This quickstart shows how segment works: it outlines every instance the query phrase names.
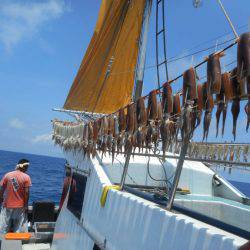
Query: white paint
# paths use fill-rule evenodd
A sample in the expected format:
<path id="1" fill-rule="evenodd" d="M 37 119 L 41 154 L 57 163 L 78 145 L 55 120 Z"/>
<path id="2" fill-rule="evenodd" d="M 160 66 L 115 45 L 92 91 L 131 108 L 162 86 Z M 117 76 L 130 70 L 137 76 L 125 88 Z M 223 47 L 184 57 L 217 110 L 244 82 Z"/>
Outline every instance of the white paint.
<path id="1" fill-rule="evenodd" d="M 101 208 L 100 201 L 103 186 L 112 184 L 97 159 L 90 161 L 83 161 L 78 167 L 84 169 L 91 168 L 91 173 L 88 179 L 81 218 L 98 237 L 104 237 L 106 240 L 106 249 L 119 250 L 132 250 L 173 249 L 219 249 L 221 250 L 236 249 L 247 241 L 245 240 L 219 229 L 181 214 L 175 214 L 165 210 L 153 203 L 128 193 L 112 190 L 109 191 L 107 198 L 105 207 Z M 64 207 L 58 219 L 56 227 L 56 233 L 62 233 L 67 236 L 63 239 L 58 239 L 54 238 L 52 249 L 58 249 L 62 250 L 71 249 L 93 249 L 93 242 L 81 226 L 77 223 L 77 219 Z M 79 163 L 79 156 L 75 156 L 77 165 Z M 72 156 L 69 161 L 74 167 Z M 189 168 L 195 168 L 195 166 L 189 166 Z M 142 163 L 139 159 L 135 161 Z M 199 172 L 203 174 L 203 169 Z"/>

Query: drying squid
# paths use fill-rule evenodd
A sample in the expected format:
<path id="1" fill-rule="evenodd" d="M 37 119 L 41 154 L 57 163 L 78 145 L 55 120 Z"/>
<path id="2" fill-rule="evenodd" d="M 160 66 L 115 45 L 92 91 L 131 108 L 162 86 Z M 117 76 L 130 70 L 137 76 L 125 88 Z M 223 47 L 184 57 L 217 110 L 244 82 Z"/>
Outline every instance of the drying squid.
<path id="1" fill-rule="evenodd" d="M 147 123 L 147 111 L 146 111 L 144 99 L 142 97 L 138 99 L 136 105 L 136 115 L 138 127 L 137 131 L 135 133 L 135 145 L 139 148 L 139 152 L 143 145 L 145 140 L 145 127 Z"/>
<path id="2" fill-rule="evenodd" d="M 147 120 L 147 114 L 145 106 L 144 99 L 142 97 L 138 99 L 136 105 L 136 114 L 137 122 L 139 127 L 141 126 L 143 126 L 141 127 L 146 126 Z"/>
<path id="3" fill-rule="evenodd" d="M 175 132 L 175 141 L 177 144 L 177 138 L 179 130 L 182 128 L 182 124 L 181 109 L 180 94 L 176 94 L 175 96 L 174 94 L 173 101 L 173 114 L 172 112 L 173 117 L 172 119 L 175 124 L 176 131 Z"/>
<path id="4" fill-rule="evenodd" d="M 135 129 L 135 106 L 136 105 L 132 104 L 128 106 L 127 111 L 126 128 L 126 132 L 133 133 Z"/>
<path id="5" fill-rule="evenodd" d="M 205 112 L 203 122 L 203 141 L 205 138 L 207 139 L 208 134 L 211 121 L 212 116 L 212 112 L 214 105 L 213 97 L 212 95 L 208 93 L 208 83 L 206 82 L 202 85 L 203 99 L 203 107 L 205 110 Z"/>
<path id="6" fill-rule="evenodd" d="M 195 69 L 191 68 L 187 70 L 183 73 L 183 106 L 188 100 L 192 101 L 196 99 L 197 99 L 196 79 L 196 77 Z"/>
<path id="7" fill-rule="evenodd" d="M 100 143 L 101 141 L 100 147 L 101 152 L 102 150 L 102 154 L 105 154 L 106 153 L 107 145 L 108 129 L 108 120 L 106 116 L 104 116 L 101 121 L 101 138 Z"/>
<path id="8" fill-rule="evenodd" d="M 132 140 L 133 134 L 136 128 L 135 126 L 136 124 L 136 116 L 135 103 L 131 104 L 127 107 L 126 126 L 125 144 L 125 153 L 129 152 L 128 151 L 132 146 Z"/>
<path id="9" fill-rule="evenodd" d="M 223 111 L 223 122 L 222 129 L 224 133 L 224 128 L 226 116 L 224 115 L 226 115 L 225 102 L 224 91 L 225 93 L 224 88 L 223 82 L 222 80 L 220 93 L 216 95 L 217 103 L 216 120 L 216 137 L 218 136 L 219 124 L 221 114 Z"/>
<path id="10" fill-rule="evenodd" d="M 169 83 L 165 83 L 163 86 L 162 101 L 162 107 L 164 115 L 164 117 L 168 117 L 166 116 L 173 112 L 173 103 L 172 92 L 172 88 Z"/>
<path id="11" fill-rule="evenodd" d="M 248 76 L 250 76 L 250 32 L 246 32 L 248 33 L 243 33 L 240 37 L 238 42 L 237 55 L 237 74 L 238 80 L 240 80 Z M 249 80 L 248 83 L 249 85 Z"/>
<path id="12" fill-rule="evenodd" d="M 115 152 L 115 151 L 117 147 L 117 143 L 119 135 L 119 126 L 118 119 L 115 115 L 114 120 L 114 129 L 113 134 L 112 149 L 112 163 L 114 162 Z"/>
<path id="13" fill-rule="evenodd" d="M 236 67 L 232 72 L 231 83 L 232 81 L 233 93 L 233 100 L 231 108 L 231 110 L 233 117 L 233 129 L 232 134 L 233 132 L 234 139 L 235 141 L 236 135 L 236 131 L 237 121 L 240 110 L 240 94 L 241 96 L 240 89 L 240 84 L 236 76 L 236 69 L 237 71 Z"/>
<path id="14" fill-rule="evenodd" d="M 111 116 L 109 116 L 108 119 L 108 130 L 107 143 L 107 147 L 109 151 L 110 154 L 112 150 L 113 135 L 114 133 L 114 118 Z"/>
<path id="15" fill-rule="evenodd" d="M 199 84 L 197 86 L 197 98 L 198 96 L 197 103 L 197 117 L 196 115 L 197 121 L 196 126 L 197 128 L 200 124 L 202 115 L 203 105 L 203 95 L 202 86 L 203 85 Z"/>
<path id="16" fill-rule="evenodd" d="M 230 80 L 230 73 L 226 72 L 222 74 L 222 80 L 221 78 L 222 83 L 222 87 L 224 91 L 224 103 L 223 112 L 222 129 L 222 136 L 224 135 L 225 121 L 226 121 L 227 111 L 228 102 L 233 99 L 233 91 L 232 82 Z"/>
<path id="17" fill-rule="evenodd" d="M 157 117 L 157 92 L 158 91 L 154 90 L 149 93 L 148 102 L 147 111 L 147 115 L 149 120 L 155 120 Z"/>
<path id="18" fill-rule="evenodd" d="M 120 109 L 119 112 L 119 121 L 118 119 L 119 127 L 119 132 L 122 133 L 126 128 L 126 117 L 124 109 Z"/>
<path id="19" fill-rule="evenodd" d="M 93 129 L 93 124 L 94 123 L 90 122 L 88 124 L 88 139 L 87 154 L 88 158 L 90 158 L 90 154 L 92 154 L 93 150 L 93 132 L 94 134 Z"/>
<path id="20" fill-rule="evenodd" d="M 213 54 L 208 57 L 207 66 L 207 76 L 208 90 L 208 94 L 218 94 L 220 93 L 221 83 L 221 72 L 220 57 L 221 57 L 225 54 L 219 53 L 215 53 L 217 54 Z"/>

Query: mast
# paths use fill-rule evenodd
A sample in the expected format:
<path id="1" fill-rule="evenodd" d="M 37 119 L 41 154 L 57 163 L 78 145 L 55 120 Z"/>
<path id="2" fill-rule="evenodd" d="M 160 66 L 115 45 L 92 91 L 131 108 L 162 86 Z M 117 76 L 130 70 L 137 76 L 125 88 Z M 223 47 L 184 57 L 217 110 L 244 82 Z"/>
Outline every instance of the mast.
<path id="1" fill-rule="evenodd" d="M 146 0 L 146 3 L 144 11 L 143 18 L 142 30 L 140 35 L 139 48 L 139 52 L 136 69 L 135 74 L 135 84 L 134 89 L 133 100 L 135 101 L 140 97 L 142 93 L 143 83 L 144 73 L 146 58 L 146 53 L 148 34 L 149 28 L 149 24 L 151 12 L 152 4 L 152 0 Z"/>

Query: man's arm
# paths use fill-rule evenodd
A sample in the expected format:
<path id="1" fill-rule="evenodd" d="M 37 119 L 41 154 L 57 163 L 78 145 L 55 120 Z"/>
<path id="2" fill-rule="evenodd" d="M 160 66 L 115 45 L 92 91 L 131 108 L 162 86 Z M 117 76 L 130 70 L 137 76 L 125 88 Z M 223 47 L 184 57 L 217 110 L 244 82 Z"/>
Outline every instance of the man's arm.
<path id="1" fill-rule="evenodd" d="M 0 183 L 0 205 L 3 201 L 3 196 L 6 188 L 7 182 L 7 180 L 5 176 L 4 176 Z"/>
<path id="2" fill-rule="evenodd" d="M 25 187 L 24 198 L 24 206 L 27 210 L 28 208 L 29 194 L 29 187 Z"/>
<path id="3" fill-rule="evenodd" d="M 5 190 L 5 186 L 0 186 L 0 205 L 3 201 L 3 195 Z"/>

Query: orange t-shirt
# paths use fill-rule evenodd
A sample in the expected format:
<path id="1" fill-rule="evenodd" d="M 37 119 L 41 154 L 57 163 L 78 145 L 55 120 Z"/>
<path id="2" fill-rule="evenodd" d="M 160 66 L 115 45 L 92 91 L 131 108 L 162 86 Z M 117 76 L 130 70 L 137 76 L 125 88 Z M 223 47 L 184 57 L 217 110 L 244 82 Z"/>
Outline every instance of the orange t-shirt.
<path id="1" fill-rule="evenodd" d="M 31 181 L 30 176 L 18 170 L 7 173 L 0 182 L 0 184 L 5 192 L 5 196 L 3 204 L 4 207 L 9 208 L 19 208 L 24 207 L 25 188 L 31 186 Z"/>

